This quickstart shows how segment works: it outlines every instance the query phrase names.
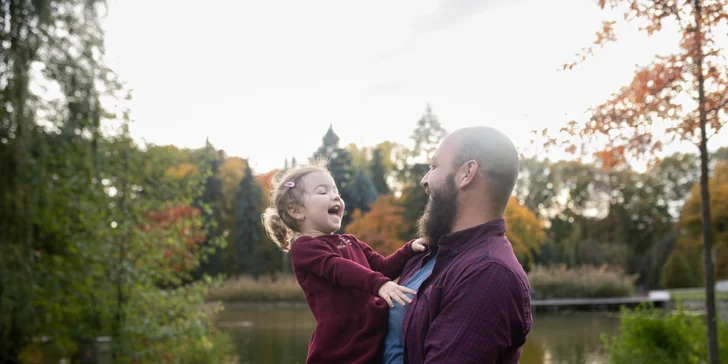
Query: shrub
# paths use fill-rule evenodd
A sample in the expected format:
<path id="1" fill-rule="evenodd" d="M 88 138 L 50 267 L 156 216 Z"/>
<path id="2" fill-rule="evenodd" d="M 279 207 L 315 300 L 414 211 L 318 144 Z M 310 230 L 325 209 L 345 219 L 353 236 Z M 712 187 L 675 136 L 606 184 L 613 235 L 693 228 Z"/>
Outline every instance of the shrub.
<path id="1" fill-rule="evenodd" d="M 257 281 L 248 276 L 243 276 L 237 279 L 230 279 L 223 283 L 222 286 L 210 289 L 207 295 L 207 301 L 240 302 L 274 302 L 278 301 L 301 302 L 305 300 L 304 294 L 293 275 L 281 275 L 276 277 L 266 276 L 261 276 Z"/>
<path id="2" fill-rule="evenodd" d="M 635 277 L 628 275 L 617 269 L 611 269 L 606 266 L 599 267 L 589 266 L 584 266 L 568 270 L 565 266 L 555 267 L 547 267 L 535 266 L 528 275 L 531 286 L 534 291 L 534 298 L 539 299 L 574 298 L 620 297 L 629 296 L 633 293 Z"/>
<path id="3" fill-rule="evenodd" d="M 625 363 L 664 364 L 676 363 L 685 364 L 707 362 L 707 331 L 704 318 L 687 312 L 680 306 L 677 312 L 673 314 L 665 314 L 660 310 L 648 305 L 642 305 L 632 310 L 623 308 L 620 320 L 620 335 L 609 339 L 605 336 L 601 336 L 604 346 L 610 358 L 610 363 L 619 364 Z M 728 328 L 721 321 L 719 325 L 720 351 L 721 362 L 725 362 L 728 358 Z"/>

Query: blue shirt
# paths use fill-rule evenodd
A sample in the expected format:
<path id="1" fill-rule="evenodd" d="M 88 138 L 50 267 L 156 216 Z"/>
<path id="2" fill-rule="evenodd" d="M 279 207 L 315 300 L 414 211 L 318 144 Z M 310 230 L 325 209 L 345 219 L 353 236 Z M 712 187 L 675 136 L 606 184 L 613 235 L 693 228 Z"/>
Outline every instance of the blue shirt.
<path id="1" fill-rule="evenodd" d="M 408 306 L 401 306 L 394 300 L 394 307 L 389 309 L 388 328 L 388 332 L 384 342 L 383 364 L 401 364 L 403 361 L 403 320 Z M 433 269 L 435 261 L 434 256 L 402 286 L 417 291 L 424 280 L 429 276 Z M 414 295 L 408 294 L 406 295 L 412 299 Z"/>

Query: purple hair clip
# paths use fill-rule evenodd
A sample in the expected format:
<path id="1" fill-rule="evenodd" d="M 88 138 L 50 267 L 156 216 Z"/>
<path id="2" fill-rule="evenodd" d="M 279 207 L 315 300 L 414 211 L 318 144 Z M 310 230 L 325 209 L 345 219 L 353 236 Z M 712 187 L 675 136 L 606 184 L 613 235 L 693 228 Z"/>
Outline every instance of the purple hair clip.
<path id="1" fill-rule="evenodd" d="M 288 181 L 290 182 L 286 182 L 282 185 L 285 187 L 291 188 L 295 186 L 295 183 L 292 181 Z"/>

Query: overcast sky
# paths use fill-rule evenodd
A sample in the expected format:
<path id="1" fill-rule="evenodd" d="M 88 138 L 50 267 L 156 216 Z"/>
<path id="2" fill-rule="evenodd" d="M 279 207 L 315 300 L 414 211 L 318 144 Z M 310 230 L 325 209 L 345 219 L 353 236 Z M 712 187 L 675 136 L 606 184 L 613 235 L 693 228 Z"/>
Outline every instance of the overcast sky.
<path id="1" fill-rule="evenodd" d="M 677 47 L 677 33 L 670 32 L 650 38 L 632 29 L 620 29 L 621 41 L 600 51 L 598 55 L 570 72 L 558 72 L 562 64 L 575 60 L 574 54 L 592 41 L 602 19 L 609 15 L 589 0 L 540 0 L 292 1 L 269 1 L 111 0 L 105 25 L 108 63 L 133 90 L 133 135 L 153 143 L 193 147 L 203 147 L 206 138 L 230 155 L 248 158 L 258 173 L 282 166 L 284 158 L 306 159 L 318 146 L 330 123 L 345 145 L 353 142 L 367 147 L 385 140 L 406 143 L 428 101 L 447 131 L 471 125 L 491 125 L 501 129 L 527 154 L 530 129 L 557 128 L 571 119 L 583 119 L 586 108 L 602 102 L 631 79 L 636 64 L 647 64 L 656 53 L 667 53 Z M 728 145 L 726 131 L 711 140 L 713 147 Z M 668 150 L 693 151 L 693 146 L 670 146 Z"/>

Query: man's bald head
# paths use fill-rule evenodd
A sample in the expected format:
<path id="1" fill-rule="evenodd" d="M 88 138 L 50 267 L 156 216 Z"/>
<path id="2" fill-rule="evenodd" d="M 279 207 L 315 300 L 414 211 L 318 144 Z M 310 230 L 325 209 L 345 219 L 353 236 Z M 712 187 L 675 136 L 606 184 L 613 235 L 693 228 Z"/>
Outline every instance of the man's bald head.
<path id="1" fill-rule="evenodd" d="M 508 202 L 518 177 L 519 159 L 515 146 L 507 136 L 498 130 L 491 127 L 479 126 L 459 129 L 447 137 L 453 139 L 454 150 L 453 169 L 458 168 L 470 160 L 477 162 L 478 168 L 485 177 L 489 198 L 496 208 L 504 210 Z"/>

